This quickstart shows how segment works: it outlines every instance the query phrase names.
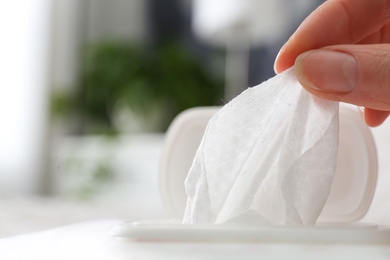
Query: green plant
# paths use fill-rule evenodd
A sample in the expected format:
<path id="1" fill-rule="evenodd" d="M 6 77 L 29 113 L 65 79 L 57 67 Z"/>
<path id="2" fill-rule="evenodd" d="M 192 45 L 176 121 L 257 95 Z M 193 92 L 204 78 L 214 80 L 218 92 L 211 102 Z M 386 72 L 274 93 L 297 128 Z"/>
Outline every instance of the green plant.
<path id="1" fill-rule="evenodd" d="M 147 47 L 115 41 L 109 42 L 99 42 L 88 47 L 82 60 L 80 78 L 74 92 L 69 95 L 65 95 L 56 93 L 53 97 L 52 108 L 53 114 L 57 116 L 69 116 L 76 117 L 82 126 L 80 132 L 89 133 L 117 133 L 118 131 L 113 119 L 118 110 L 125 107 L 138 114 L 146 117 L 156 108 L 162 112 L 164 119 L 159 130 L 164 131 L 175 116 L 180 112 L 191 107 L 198 106 L 219 105 L 221 101 L 223 92 L 223 83 L 222 79 L 212 74 L 196 56 L 189 51 L 181 43 L 172 43 L 151 49 Z"/>
<path id="2" fill-rule="evenodd" d="M 89 162 L 83 158 L 75 156 L 71 156 L 65 159 L 61 169 L 62 178 L 61 181 L 65 182 L 64 187 L 62 187 L 64 195 L 70 198 L 86 201 L 92 199 L 96 195 L 100 193 L 105 186 L 110 184 L 115 177 L 115 173 L 110 163 L 111 159 L 110 157 L 102 158 L 97 162 Z"/>

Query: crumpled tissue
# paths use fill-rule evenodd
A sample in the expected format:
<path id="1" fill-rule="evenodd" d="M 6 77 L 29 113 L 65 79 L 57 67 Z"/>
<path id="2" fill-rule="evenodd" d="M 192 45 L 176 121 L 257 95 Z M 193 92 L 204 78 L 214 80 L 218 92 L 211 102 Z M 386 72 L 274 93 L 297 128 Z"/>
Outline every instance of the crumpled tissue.
<path id="1" fill-rule="evenodd" d="M 185 186 L 188 198 L 183 223 L 187 224 L 204 223 L 228 224 L 314 225 L 322 210 L 328 197 L 336 167 L 338 144 L 338 103 L 313 96 L 302 87 L 296 78 L 292 68 L 259 85 L 246 90 L 220 109 L 209 122 L 185 182 Z"/>

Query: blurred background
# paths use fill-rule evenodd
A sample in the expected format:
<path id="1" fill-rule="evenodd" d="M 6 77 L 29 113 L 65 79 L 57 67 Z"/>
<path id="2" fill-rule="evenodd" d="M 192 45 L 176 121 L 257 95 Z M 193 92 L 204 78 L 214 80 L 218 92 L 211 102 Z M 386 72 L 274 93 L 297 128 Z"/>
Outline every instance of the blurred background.
<path id="1" fill-rule="evenodd" d="M 165 214 L 159 199 L 157 179 L 159 160 L 166 130 L 174 117 L 183 110 L 199 106 L 221 106 L 247 87 L 254 86 L 273 76 L 273 63 L 279 49 L 304 18 L 323 1 L 319 0 L 79 0 L 31 0 L 26 2 L 12 1 L 3 2 L 0 11 L 1 40 L 0 44 L 3 93 L 0 97 L 0 117 L 1 121 L 0 150 L 0 237 L 23 233 L 94 218 L 110 217 L 131 219 L 161 217 Z"/>

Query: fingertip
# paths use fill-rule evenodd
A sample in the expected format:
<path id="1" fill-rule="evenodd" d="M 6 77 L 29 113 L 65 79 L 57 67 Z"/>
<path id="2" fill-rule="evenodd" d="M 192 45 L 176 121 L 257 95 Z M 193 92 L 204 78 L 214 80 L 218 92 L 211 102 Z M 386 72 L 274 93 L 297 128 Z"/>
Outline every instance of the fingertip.
<path id="1" fill-rule="evenodd" d="M 288 65 L 280 63 L 282 62 L 275 61 L 274 66 L 274 72 L 277 74 L 279 74 L 288 69 L 292 67 L 293 65 L 294 64 Z"/>
<path id="2" fill-rule="evenodd" d="M 367 108 L 359 107 L 359 111 L 363 111 L 361 113 L 363 119 L 367 125 L 367 126 L 371 127 L 375 127 L 379 126 L 386 120 L 389 115 L 389 111 L 384 111 Z"/>

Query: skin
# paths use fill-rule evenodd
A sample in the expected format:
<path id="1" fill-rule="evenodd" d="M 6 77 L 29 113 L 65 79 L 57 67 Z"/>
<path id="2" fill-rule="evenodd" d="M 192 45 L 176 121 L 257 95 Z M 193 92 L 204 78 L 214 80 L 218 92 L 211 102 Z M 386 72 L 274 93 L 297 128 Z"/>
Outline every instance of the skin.
<path id="1" fill-rule="evenodd" d="M 345 102 L 361 106 L 362 115 L 367 125 L 374 127 L 382 124 L 389 114 L 390 108 L 390 0 L 328 0 L 309 15 L 281 49 L 274 65 L 275 72 L 279 73 L 293 66 L 298 79 L 302 83 L 303 87 L 313 94 L 326 99 Z"/>

